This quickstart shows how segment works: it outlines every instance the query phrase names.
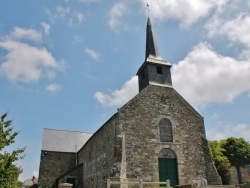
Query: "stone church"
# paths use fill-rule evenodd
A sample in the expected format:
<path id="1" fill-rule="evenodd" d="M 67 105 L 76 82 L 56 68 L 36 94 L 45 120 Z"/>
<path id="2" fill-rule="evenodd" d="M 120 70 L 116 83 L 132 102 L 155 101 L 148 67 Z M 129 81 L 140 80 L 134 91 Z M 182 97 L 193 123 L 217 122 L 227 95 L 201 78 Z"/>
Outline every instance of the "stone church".
<path id="1" fill-rule="evenodd" d="M 146 51 L 145 60 L 137 72 L 139 84 L 139 93 L 133 98 L 119 109 L 113 116 L 92 135 L 86 133 L 60 130 L 44 129 L 39 174 L 39 186 L 57 187 L 58 184 L 64 182 L 72 183 L 76 188 L 106 188 L 106 182 L 108 178 L 123 181 L 129 181 L 141 178 L 145 181 L 156 182 L 170 180 L 171 186 L 181 184 L 187 184 L 195 180 L 205 178 L 209 184 L 221 184 L 221 180 L 214 166 L 209 154 L 208 144 L 206 137 L 203 117 L 173 88 L 171 77 L 171 64 L 160 57 L 158 51 L 151 25 L 150 19 L 148 17 L 146 29 Z"/>

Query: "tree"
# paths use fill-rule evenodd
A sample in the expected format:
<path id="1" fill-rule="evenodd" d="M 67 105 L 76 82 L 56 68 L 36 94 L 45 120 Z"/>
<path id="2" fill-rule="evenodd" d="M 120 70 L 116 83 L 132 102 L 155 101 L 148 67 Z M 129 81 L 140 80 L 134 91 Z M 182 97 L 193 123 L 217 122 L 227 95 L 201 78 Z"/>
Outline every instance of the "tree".
<path id="1" fill-rule="evenodd" d="M 210 141 L 209 143 L 210 149 L 215 166 L 222 180 L 222 184 L 224 185 L 228 185 L 230 182 L 230 172 L 231 166 L 230 162 L 227 157 L 223 154 L 224 150 L 221 145 L 222 145 L 223 141 L 219 141 L 215 140 L 216 141 Z"/>
<path id="2" fill-rule="evenodd" d="M 14 163 L 18 160 L 23 158 L 24 156 L 20 155 L 24 152 L 25 148 L 21 148 L 11 151 L 13 152 L 7 152 L 5 147 L 9 146 L 15 142 L 15 139 L 18 134 L 18 132 L 14 132 L 14 128 L 12 125 L 12 120 L 6 120 L 7 113 L 6 113 L 1 116 L 0 123 L 0 188 L 12 188 L 17 187 L 18 181 L 18 177 L 19 175 L 22 171 L 21 167 L 19 167 Z"/>
<path id="3" fill-rule="evenodd" d="M 230 137 L 231 138 L 227 138 L 222 144 L 222 148 L 224 148 L 223 154 L 227 157 L 230 162 L 232 166 L 236 167 L 239 183 L 242 184 L 243 182 L 243 181 L 240 169 L 241 167 L 245 167 L 246 165 L 250 164 L 250 144 L 247 142 L 242 138 L 238 138 Z"/>

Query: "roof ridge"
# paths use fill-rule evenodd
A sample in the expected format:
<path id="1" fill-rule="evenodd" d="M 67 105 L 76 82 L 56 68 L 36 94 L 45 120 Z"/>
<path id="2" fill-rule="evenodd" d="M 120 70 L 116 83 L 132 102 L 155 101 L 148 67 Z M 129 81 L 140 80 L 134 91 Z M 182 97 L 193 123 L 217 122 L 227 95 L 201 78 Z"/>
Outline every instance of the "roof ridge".
<path id="1" fill-rule="evenodd" d="M 44 128 L 42 129 L 51 130 L 59 131 L 70 132 L 76 132 L 81 133 L 92 134 L 94 133 L 90 133 L 79 131 L 66 130 L 58 129 L 48 128 Z"/>

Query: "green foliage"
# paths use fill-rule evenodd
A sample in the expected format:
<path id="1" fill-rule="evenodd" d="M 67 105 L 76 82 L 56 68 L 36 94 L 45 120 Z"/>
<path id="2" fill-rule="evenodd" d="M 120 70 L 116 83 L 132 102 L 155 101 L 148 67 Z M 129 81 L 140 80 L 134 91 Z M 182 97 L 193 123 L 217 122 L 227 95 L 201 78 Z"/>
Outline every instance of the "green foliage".
<path id="1" fill-rule="evenodd" d="M 18 180 L 17 185 L 18 188 L 22 186 L 23 184 L 20 180 L 19 182 Z"/>
<path id="2" fill-rule="evenodd" d="M 231 137 L 227 139 L 226 139 L 222 146 L 224 149 L 224 155 L 227 156 L 232 165 L 236 167 L 238 166 L 243 167 L 246 165 L 250 164 L 250 144 L 247 142 L 242 138 L 237 138 Z"/>
<path id="3" fill-rule="evenodd" d="M 249 164 L 250 164 L 250 144 L 247 142 L 242 138 L 238 138 L 230 137 L 231 138 L 227 138 L 222 144 L 222 148 L 224 149 L 223 154 L 227 157 L 230 162 L 232 166 L 235 166 L 237 171 L 239 183 L 243 183 L 242 176 L 241 177 L 240 167 L 244 167 Z"/>
<path id="4" fill-rule="evenodd" d="M 221 178 L 222 182 L 223 185 L 227 185 L 230 184 L 231 176 L 231 165 L 229 161 L 227 160 L 223 161 L 220 161 L 220 163 L 218 163 L 216 167 L 219 174 Z"/>
<path id="5" fill-rule="evenodd" d="M 247 179 L 245 183 L 246 183 L 245 188 L 250 188 L 250 179 Z"/>
<path id="6" fill-rule="evenodd" d="M 5 150 L 7 146 L 12 145 L 15 141 L 15 139 L 18 134 L 18 132 L 14 132 L 14 128 L 12 125 L 12 120 L 5 120 L 7 113 L 6 113 L 1 116 L 0 123 L 0 188 L 14 188 L 18 186 L 18 177 L 22 170 L 20 167 L 16 166 L 15 162 L 18 160 L 23 158 L 24 157 L 19 155 L 23 153 L 25 149 L 26 148 L 17 149 L 11 152 L 8 152 Z"/>
<path id="7" fill-rule="evenodd" d="M 202 142 L 199 142 L 199 144 L 205 154 L 208 154 L 211 158 L 212 156 L 212 155 L 210 147 L 208 147 L 209 145 L 209 143 L 207 139 L 203 137 L 202 138 Z"/>
<path id="8" fill-rule="evenodd" d="M 222 182 L 225 185 L 229 184 L 230 180 L 230 172 L 231 166 L 230 162 L 226 156 L 225 156 L 223 152 L 225 152 L 224 148 L 222 148 L 222 145 L 224 141 L 220 141 L 214 140 L 216 141 L 211 141 L 209 142 L 210 150 L 212 154 L 212 158 L 214 162 L 216 168 L 220 176 L 221 176 Z"/>
<path id="9" fill-rule="evenodd" d="M 249 185 L 250 185 L 250 179 L 248 179 L 247 181 L 246 179 L 246 184 Z"/>

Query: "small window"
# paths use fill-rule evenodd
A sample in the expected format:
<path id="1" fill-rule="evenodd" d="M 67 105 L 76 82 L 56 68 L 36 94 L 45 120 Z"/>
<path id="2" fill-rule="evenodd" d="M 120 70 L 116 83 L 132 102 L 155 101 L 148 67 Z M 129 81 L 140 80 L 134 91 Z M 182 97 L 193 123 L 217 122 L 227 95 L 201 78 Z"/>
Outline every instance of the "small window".
<path id="1" fill-rule="evenodd" d="M 156 67 L 157 73 L 158 74 L 163 74 L 162 69 L 162 67 Z"/>
<path id="2" fill-rule="evenodd" d="M 145 78 L 145 72 L 143 70 L 141 74 L 142 80 Z"/>

